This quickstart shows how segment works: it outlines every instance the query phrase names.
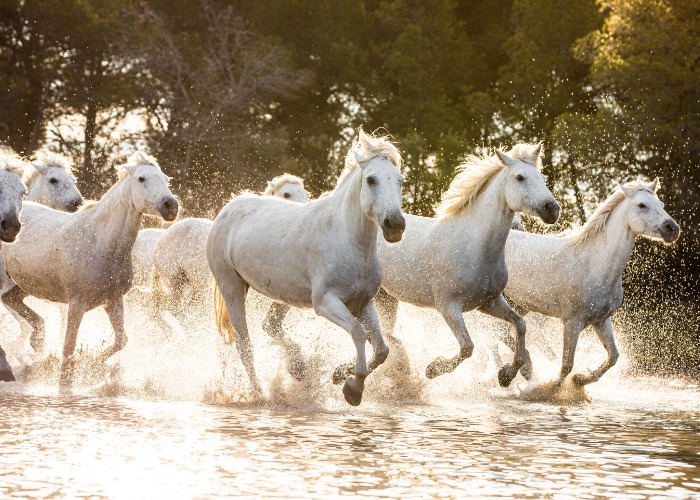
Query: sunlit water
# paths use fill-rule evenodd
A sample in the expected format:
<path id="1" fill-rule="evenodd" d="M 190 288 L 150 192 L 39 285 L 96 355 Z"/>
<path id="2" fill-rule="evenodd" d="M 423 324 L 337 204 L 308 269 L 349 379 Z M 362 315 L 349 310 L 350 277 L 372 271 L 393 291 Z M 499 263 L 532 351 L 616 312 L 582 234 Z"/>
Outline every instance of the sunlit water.
<path id="1" fill-rule="evenodd" d="M 421 374 L 430 359 L 456 351 L 455 340 L 433 314 L 403 307 L 398 330 L 415 365 L 413 376 L 408 378 L 387 365 L 370 376 L 362 406 L 353 409 L 344 402 L 339 388 L 329 382 L 334 366 L 353 357 L 349 336 L 308 312 L 294 312 L 287 323 L 291 335 L 302 344 L 310 366 L 306 382 L 294 382 L 286 373 L 279 348 L 270 343 L 258 326 L 266 305 L 260 303 L 251 316 L 257 368 L 265 389 L 264 401 L 250 401 L 246 376 L 234 351 L 223 346 L 202 318 L 184 331 L 170 318 L 174 332 L 158 332 L 136 307 L 130 308 L 129 345 L 105 367 L 93 366 L 86 354 L 73 399 L 57 397 L 55 363 L 33 359 L 25 338 L 7 317 L 2 341 L 21 380 L 14 384 L 0 384 L 0 497 L 195 498 L 241 496 L 329 497 L 344 494 L 361 494 L 373 497 L 517 497 L 593 498 L 602 496 L 691 498 L 700 496 L 700 387 L 693 382 L 634 376 L 626 372 L 624 362 L 587 390 L 592 402 L 572 404 L 539 403 L 522 400 L 530 385 L 518 377 L 510 389 L 497 387 L 494 363 L 480 351 L 453 373 L 428 382 Z M 91 353 L 111 336 L 102 311 L 89 315 L 79 339 Z M 604 355 L 591 336 L 584 336 L 577 367 L 594 367 Z M 48 338 L 49 352 L 61 352 L 56 310 L 44 305 L 51 322 Z M 541 382 L 556 372 L 556 365 L 533 349 Z M 473 332 L 496 327 L 478 315 L 467 315 Z M 533 339 L 539 320 L 531 320 Z M 561 340 L 551 339 L 558 352 Z M 478 346 L 484 339 L 473 334 Z"/>

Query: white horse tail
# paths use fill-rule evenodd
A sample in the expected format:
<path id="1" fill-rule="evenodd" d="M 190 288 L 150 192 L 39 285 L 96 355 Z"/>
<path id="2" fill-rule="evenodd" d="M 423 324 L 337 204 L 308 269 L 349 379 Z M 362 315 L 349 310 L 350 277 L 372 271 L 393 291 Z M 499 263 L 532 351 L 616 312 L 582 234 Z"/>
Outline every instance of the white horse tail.
<path id="1" fill-rule="evenodd" d="M 227 307 L 223 296 L 213 276 L 211 276 L 210 281 L 214 294 L 214 305 L 215 321 L 216 327 L 222 339 L 225 344 L 232 344 L 235 340 L 235 331 L 230 320 Z"/>

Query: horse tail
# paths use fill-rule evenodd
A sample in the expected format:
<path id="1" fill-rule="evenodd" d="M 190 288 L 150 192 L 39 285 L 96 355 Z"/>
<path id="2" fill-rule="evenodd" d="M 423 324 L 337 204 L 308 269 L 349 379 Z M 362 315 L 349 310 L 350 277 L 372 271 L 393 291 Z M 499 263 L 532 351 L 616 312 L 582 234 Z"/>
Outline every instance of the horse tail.
<path id="1" fill-rule="evenodd" d="M 230 320 L 225 300 L 212 274 L 210 281 L 214 294 L 214 302 L 215 324 L 220 336 L 225 344 L 232 344 L 235 340 L 235 331 Z"/>

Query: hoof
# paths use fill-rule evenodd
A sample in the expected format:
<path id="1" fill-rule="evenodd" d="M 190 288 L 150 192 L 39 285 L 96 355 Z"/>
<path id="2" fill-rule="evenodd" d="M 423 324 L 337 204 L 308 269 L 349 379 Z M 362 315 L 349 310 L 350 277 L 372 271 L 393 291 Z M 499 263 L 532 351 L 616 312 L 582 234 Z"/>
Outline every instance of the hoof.
<path id="1" fill-rule="evenodd" d="M 347 403 L 353 406 L 358 406 L 361 404 L 363 392 L 362 390 L 358 391 L 351 386 L 346 379 L 343 389 L 343 394 L 345 399 Z"/>
<path id="2" fill-rule="evenodd" d="M 0 381 L 7 382 L 13 382 L 16 380 L 11 369 L 8 369 L 0 371 Z"/>
<path id="3" fill-rule="evenodd" d="M 348 376 L 352 375 L 354 371 L 352 363 L 346 365 L 342 365 L 336 368 L 333 374 L 332 380 L 334 385 L 338 385 L 347 379 Z"/>
<path id="4" fill-rule="evenodd" d="M 583 374 L 578 373 L 574 375 L 573 374 L 572 381 L 575 386 L 582 387 L 588 384 L 589 382 L 589 377 Z"/>
<path id="5" fill-rule="evenodd" d="M 434 360 L 427 366 L 426 371 L 426 376 L 428 379 L 432 379 L 447 372 L 452 371 L 447 368 L 447 361 L 444 357 L 440 356 Z"/>
<path id="6" fill-rule="evenodd" d="M 522 366 L 520 370 L 521 375 L 528 381 L 531 380 L 533 374 L 533 370 L 532 361 L 528 352 L 527 358 L 525 362 Z"/>
<path id="7" fill-rule="evenodd" d="M 498 377 L 499 383 L 502 387 L 508 387 L 517 374 L 518 370 L 507 364 L 500 369 L 498 373 Z"/>

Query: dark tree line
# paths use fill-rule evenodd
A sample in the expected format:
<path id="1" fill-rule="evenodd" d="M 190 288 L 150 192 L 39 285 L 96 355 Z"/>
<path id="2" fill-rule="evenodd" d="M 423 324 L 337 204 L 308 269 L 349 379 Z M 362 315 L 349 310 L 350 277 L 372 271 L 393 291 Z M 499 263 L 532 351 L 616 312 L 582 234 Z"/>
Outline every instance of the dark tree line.
<path id="1" fill-rule="evenodd" d="M 681 357 L 697 361 L 698 331 L 696 297 L 700 289 L 697 210 L 700 192 L 700 4 L 695 0 L 269 0 L 254 2 L 237 0 L 0 0 L 0 144 L 27 156 L 44 145 L 75 157 L 81 189 L 90 197 L 99 196 L 114 180 L 112 168 L 136 147 L 146 147 L 159 158 L 190 214 L 214 215 L 233 191 L 263 188 L 264 180 L 284 170 L 303 176 L 315 194 L 331 187 L 354 128 L 385 129 L 398 141 L 407 161 L 406 210 L 428 215 L 462 157 L 482 145 L 510 145 L 517 141 L 543 141 L 547 149 L 544 170 L 565 211 L 558 228 L 581 223 L 617 183 L 640 177 L 662 177 L 661 196 L 684 230 L 681 243 L 670 250 L 642 242 L 635 258 L 638 263 L 625 279 L 633 283 L 649 279 L 655 287 L 629 287 L 635 307 L 655 303 L 682 305 L 687 321 L 680 327 L 693 348 Z"/>

